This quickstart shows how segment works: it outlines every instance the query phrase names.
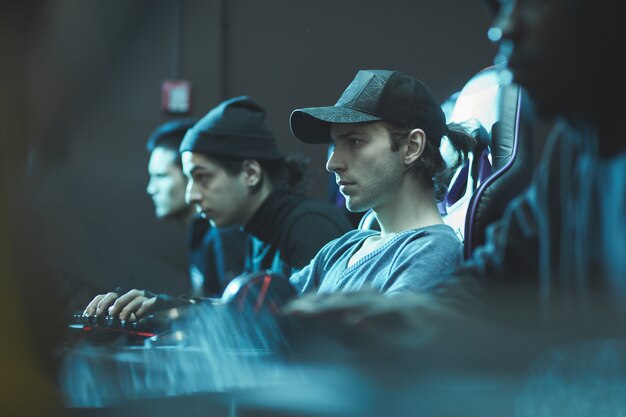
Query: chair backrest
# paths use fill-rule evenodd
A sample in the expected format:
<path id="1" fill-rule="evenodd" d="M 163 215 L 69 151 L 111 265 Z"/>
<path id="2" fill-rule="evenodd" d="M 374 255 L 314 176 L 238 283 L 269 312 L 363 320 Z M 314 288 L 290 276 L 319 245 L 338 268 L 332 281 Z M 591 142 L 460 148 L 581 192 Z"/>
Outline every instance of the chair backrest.
<path id="1" fill-rule="evenodd" d="M 485 243 L 485 231 L 488 225 L 501 218 L 508 203 L 527 188 L 531 180 L 533 168 L 532 135 L 532 113 L 527 95 L 520 87 L 513 85 L 500 86 L 499 114 L 491 129 L 491 143 L 490 148 L 492 172 L 478 187 L 473 194 L 469 203 L 465 225 L 464 256 L 469 259 L 475 249 Z"/>
<path id="2" fill-rule="evenodd" d="M 450 114 L 449 123 L 462 123 L 473 130 L 474 136 L 477 140 L 477 144 L 469 154 L 466 163 L 458 169 L 450 182 L 447 193 L 438 205 L 440 213 L 445 223 L 451 226 L 461 240 L 465 242 L 466 217 L 471 199 L 475 191 L 492 173 L 491 156 L 491 128 L 500 116 L 499 110 L 501 94 L 498 75 L 493 67 L 489 67 L 480 71 L 465 84 L 459 93 Z M 449 154 L 447 141 L 443 140 L 441 150 L 444 157 Z"/>
<path id="3" fill-rule="evenodd" d="M 455 229 L 464 243 L 464 256 L 469 259 L 475 248 L 485 243 L 485 231 L 488 225 L 501 218 L 505 208 L 511 200 L 528 186 L 532 175 L 531 128 L 531 113 L 522 89 L 516 85 L 502 84 L 495 68 L 491 66 L 482 70 L 469 80 L 462 89 L 453 107 L 450 122 L 463 123 L 484 128 L 488 134 L 486 140 L 480 140 L 470 155 L 466 164 L 460 168 L 450 184 L 448 193 L 439 207 L 444 221 Z M 519 137 L 524 137 L 524 141 L 520 142 Z M 457 190 L 463 190 L 462 194 Z"/>

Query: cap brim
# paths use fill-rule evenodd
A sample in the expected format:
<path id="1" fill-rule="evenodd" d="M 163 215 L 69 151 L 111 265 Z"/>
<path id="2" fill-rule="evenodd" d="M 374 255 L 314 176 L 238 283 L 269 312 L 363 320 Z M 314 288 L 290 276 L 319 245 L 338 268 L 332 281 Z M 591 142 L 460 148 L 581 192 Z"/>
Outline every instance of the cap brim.
<path id="1" fill-rule="evenodd" d="M 329 106 L 327 107 L 321 107 L 298 109 L 294 110 L 290 117 L 290 127 L 293 134 L 302 142 L 313 144 L 318 144 L 331 143 L 332 139 L 330 135 L 330 127 L 332 123 L 359 123 L 383 120 L 379 117 L 375 116 L 344 106 Z"/>

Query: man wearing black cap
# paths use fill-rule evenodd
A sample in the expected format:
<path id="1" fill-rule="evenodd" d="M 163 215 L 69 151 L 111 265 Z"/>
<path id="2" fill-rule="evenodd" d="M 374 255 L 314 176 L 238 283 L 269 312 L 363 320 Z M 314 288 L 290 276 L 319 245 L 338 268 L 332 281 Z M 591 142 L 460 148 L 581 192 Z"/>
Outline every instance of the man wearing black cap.
<path id="1" fill-rule="evenodd" d="M 284 156 L 277 148 L 273 134 L 267 125 L 264 109 L 249 97 L 242 96 L 225 101 L 212 110 L 187 132 L 180 147 L 184 173 L 188 178 L 187 201 L 196 207 L 200 213 L 218 227 L 241 226 L 252 238 L 247 253 L 244 272 L 268 270 L 288 276 L 307 265 L 323 245 L 350 230 L 353 226 L 344 214 L 328 202 L 305 198 L 300 195 L 305 189 L 307 179 L 303 160 Z M 118 298 L 117 292 L 97 296 L 86 308 L 85 315 L 111 315 L 126 319 L 134 312 L 138 317 L 149 311 L 169 307 L 184 301 L 164 295 L 156 297 L 142 290 L 132 290 Z"/>
<path id="2" fill-rule="evenodd" d="M 242 272 L 244 263 L 244 250 L 248 236 L 235 227 L 223 228 L 216 228 L 200 216 L 195 215 L 195 211 L 185 200 L 187 180 L 183 172 L 179 148 L 187 130 L 200 120 L 196 118 L 187 118 L 167 122 L 157 127 L 150 136 L 146 146 L 150 154 L 148 169 L 150 179 L 146 189 L 154 204 L 157 219 L 174 219 L 188 228 L 190 295 L 194 297 L 214 295 L 220 295 L 230 280 Z"/>
<path id="3" fill-rule="evenodd" d="M 381 231 L 355 230 L 326 245 L 307 268 L 290 279 L 302 291 L 316 289 L 320 292 L 353 291 L 369 288 L 388 294 L 410 291 L 417 292 L 428 291 L 435 287 L 444 271 L 462 261 L 462 244 L 451 227 L 444 224 L 437 207 L 437 198 L 442 196 L 449 171 L 439 150 L 442 138 L 446 136 L 458 154 L 458 163 L 462 162 L 474 140 L 460 125 L 446 125 L 445 115 L 430 89 L 419 80 L 396 71 L 376 70 L 361 70 L 334 106 L 298 109 L 292 113 L 290 120 L 292 133 L 303 142 L 318 144 L 334 143 L 334 150 L 327 164 L 328 171 L 333 172 L 348 209 L 353 212 L 374 211 Z"/>

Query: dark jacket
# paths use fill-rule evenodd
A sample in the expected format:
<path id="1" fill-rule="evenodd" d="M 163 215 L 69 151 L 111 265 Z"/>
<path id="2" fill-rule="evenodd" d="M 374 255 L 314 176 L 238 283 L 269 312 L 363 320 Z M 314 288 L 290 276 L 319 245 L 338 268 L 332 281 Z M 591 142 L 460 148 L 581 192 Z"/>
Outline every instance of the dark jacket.
<path id="1" fill-rule="evenodd" d="M 188 238 L 189 256 L 189 272 L 191 283 L 190 295 L 195 296 L 219 296 L 231 279 L 242 273 L 244 269 L 246 248 L 248 237 L 239 227 L 214 228 L 205 218 L 198 216 L 192 219 Z"/>

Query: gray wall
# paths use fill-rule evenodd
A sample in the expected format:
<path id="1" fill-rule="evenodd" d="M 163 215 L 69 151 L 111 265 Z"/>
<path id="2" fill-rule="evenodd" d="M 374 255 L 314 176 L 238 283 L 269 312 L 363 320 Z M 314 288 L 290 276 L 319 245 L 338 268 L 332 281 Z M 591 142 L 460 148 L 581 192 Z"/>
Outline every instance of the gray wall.
<path id="1" fill-rule="evenodd" d="M 201 116 L 223 99 L 242 94 L 251 95 L 266 107 L 283 152 L 303 152 L 310 156 L 314 182 L 310 194 L 325 198 L 327 175 L 323 167 L 326 148 L 300 144 L 289 134 L 288 116 L 295 107 L 333 104 L 359 68 L 398 69 L 427 82 L 442 101 L 482 68 L 491 64 L 495 49 L 485 37 L 491 17 L 482 0 L 391 0 L 376 2 L 365 0 L 180 0 L 179 60 L 174 62 L 176 1 L 172 0 L 126 0 L 104 1 L 65 0 L 56 2 L 46 14 L 48 21 L 42 56 L 32 64 L 47 66 L 54 76 L 37 82 L 30 94 L 36 94 L 47 119 L 39 147 L 33 150 L 31 170 L 32 196 L 40 214 L 41 235 L 52 276 L 87 289 L 82 296 L 88 299 L 95 292 L 120 284 L 178 293 L 186 287 L 184 232 L 177 224 L 156 221 L 150 201 L 145 192 L 147 156 L 144 146 L 148 134 L 157 125 L 174 117 L 160 111 L 160 82 L 177 74 L 192 83 L 193 116 Z"/>

